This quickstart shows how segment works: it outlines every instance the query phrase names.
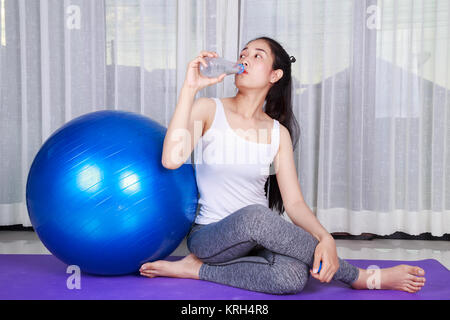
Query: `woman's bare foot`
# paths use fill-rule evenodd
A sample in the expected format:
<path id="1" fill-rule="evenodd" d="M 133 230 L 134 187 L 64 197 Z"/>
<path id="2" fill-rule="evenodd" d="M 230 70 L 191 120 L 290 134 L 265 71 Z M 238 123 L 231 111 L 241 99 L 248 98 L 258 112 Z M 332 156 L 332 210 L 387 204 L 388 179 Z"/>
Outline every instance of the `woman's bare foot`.
<path id="1" fill-rule="evenodd" d="M 182 278 L 199 279 L 199 272 L 200 268 L 203 263 L 202 261 L 198 259 L 195 255 L 191 253 L 182 259 L 177 261 L 173 261 L 159 260 L 143 264 L 140 269 L 140 274 L 147 277 L 152 278 L 158 276 L 171 277 Z"/>
<path id="2" fill-rule="evenodd" d="M 367 270 L 359 268 L 359 277 L 351 286 L 355 289 L 374 289 L 395 290 L 399 290 L 414 293 L 420 290 L 425 284 L 425 277 L 423 277 L 425 273 L 423 269 L 419 267 L 406 265 L 399 265 L 394 267 L 382 269 L 369 269 Z"/>

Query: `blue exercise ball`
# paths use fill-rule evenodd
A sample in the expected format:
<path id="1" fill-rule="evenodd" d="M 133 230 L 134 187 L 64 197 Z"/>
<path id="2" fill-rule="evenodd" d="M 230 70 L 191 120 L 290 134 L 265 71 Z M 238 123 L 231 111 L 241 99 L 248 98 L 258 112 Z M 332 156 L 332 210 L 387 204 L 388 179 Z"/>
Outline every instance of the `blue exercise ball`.
<path id="1" fill-rule="evenodd" d="M 103 110 L 81 116 L 68 122 L 47 139 L 32 162 L 28 176 L 26 190 L 26 203 L 31 222 L 39 238 L 52 254 L 68 265 L 78 265 L 83 272 L 102 275 L 117 275 L 137 272 L 143 263 L 163 259 L 176 249 L 188 232 L 194 220 L 198 201 L 198 191 L 192 164 L 184 164 L 176 170 L 170 170 L 163 167 L 161 161 L 163 142 L 167 129 L 149 118 L 132 112 Z"/>

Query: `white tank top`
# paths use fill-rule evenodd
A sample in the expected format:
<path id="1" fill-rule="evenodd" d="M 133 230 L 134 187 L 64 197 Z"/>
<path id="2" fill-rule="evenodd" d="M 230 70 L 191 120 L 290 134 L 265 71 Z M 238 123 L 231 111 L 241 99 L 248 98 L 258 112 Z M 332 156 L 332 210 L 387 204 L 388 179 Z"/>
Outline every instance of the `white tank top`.
<path id="1" fill-rule="evenodd" d="M 214 119 L 211 126 L 199 140 L 195 148 L 194 160 L 197 186 L 200 194 L 199 201 L 200 208 L 195 220 L 197 224 L 208 224 L 220 220 L 241 208 L 251 204 L 261 204 L 268 207 L 268 200 L 265 195 L 264 186 L 269 175 L 269 168 L 278 151 L 280 138 L 279 123 L 275 118 L 271 133 L 271 144 L 265 144 L 249 141 L 245 138 L 252 134 L 261 138 L 259 140 L 267 141 L 268 130 L 242 130 L 244 137 L 239 135 L 228 123 L 222 101 L 214 97 L 216 104 Z"/>

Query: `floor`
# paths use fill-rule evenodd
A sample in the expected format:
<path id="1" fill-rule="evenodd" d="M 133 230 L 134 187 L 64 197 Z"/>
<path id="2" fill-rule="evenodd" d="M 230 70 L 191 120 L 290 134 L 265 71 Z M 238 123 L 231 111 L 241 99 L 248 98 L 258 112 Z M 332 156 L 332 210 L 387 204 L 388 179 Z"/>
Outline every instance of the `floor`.
<path id="1" fill-rule="evenodd" d="M 450 242 L 446 241 L 401 240 L 375 239 L 373 240 L 336 240 L 337 249 L 339 257 L 345 259 L 361 259 L 384 260 L 413 260 L 434 259 L 438 261 L 448 269 L 450 269 Z M 51 254 L 40 241 L 35 232 L 31 231 L 0 231 L 0 254 Z M 186 246 L 186 239 L 179 246 L 171 255 L 178 256 L 182 256 L 188 254 L 189 252 Z"/>

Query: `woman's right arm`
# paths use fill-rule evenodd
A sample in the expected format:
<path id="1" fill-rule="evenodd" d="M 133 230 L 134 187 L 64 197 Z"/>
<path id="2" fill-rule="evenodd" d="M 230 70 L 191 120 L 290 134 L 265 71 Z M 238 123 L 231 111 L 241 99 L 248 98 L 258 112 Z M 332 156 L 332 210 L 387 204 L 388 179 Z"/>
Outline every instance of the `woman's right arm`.
<path id="1" fill-rule="evenodd" d="M 200 63 L 207 64 L 203 57 L 218 57 L 215 52 L 202 51 L 200 55 L 189 63 L 184 83 L 180 93 L 177 105 L 167 130 L 164 141 L 161 161 L 163 166 L 168 169 L 176 169 L 184 163 L 192 153 L 196 143 L 202 134 L 207 115 L 208 99 L 204 98 L 195 99 L 197 92 L 205 87 L 221 82 L 226 75 L 223 74 L 216 78 L 210 78 L 204 77 L 200 74 L 199 69 Z"/>

